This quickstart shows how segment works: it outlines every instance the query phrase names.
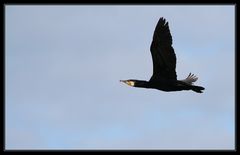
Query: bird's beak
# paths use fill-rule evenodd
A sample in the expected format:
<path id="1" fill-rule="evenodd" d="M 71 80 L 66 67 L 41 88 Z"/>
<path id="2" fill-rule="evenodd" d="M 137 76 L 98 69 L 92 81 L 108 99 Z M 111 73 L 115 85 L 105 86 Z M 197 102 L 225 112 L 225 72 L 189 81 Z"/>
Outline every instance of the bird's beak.
<path id="1" fill-rule="evenodd" d="M 126 80 L 120 80 L 120 82 L 122 82 L 126 84 L 128 84 L 128 81 Z"/>
<path id="2" fill-rule="evenodd" d="M 126 80 L 120 80 L 120 82 L 122 82 L 126 83 Z"/>
<path id="3" fill-rule="evenodd" d="M 122 82 L 130 86 L 134 86 L 134 82 L 127 80 L 120 80 L 120 82 Z"/>

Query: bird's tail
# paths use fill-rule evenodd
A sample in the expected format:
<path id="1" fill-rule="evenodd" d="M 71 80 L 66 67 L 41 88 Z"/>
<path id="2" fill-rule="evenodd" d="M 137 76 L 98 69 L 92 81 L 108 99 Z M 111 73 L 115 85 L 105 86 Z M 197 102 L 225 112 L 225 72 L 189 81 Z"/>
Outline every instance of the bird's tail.
<path id="1" fill-rule="evenodd" d="M 201 91 L 205 89 L 205 88 L 200 86 L 196 86 L 192 85 L 191 87 L 191 91 L 192 90 L 198 93 L 204 93 Z"/>
<path id="2" fill-rule="evenodd" d="M 186 79 L 182 80 L 181 81 L 188 85 L 190 88 L 192 90 L 198 93 L 202 93 L 202 89 L 203 90 L 206 88 L 199 86 L 194 85 L 192 84 L 198 80 L 198 77 L 197 77 L 193 74 L 190 73 Z"/>

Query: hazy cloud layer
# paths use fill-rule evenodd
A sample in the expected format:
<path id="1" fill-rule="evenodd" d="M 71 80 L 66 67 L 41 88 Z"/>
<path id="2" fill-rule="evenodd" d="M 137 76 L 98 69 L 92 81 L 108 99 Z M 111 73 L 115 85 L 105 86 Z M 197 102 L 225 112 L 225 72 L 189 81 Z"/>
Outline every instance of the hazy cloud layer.
<path id="1" fill-rule="evenodd" d="M 116 6 L 12 6 L 8 5 L 6 9 L 6 104 L 6 138 L 6 149 L 101 149 L 107 148 L 150 149 L 234 149 L 234 143 L 234 58 L 234 6 L 166 6 Z M 190 71 L 200 77 L 196 84 L 203 85 L 206 89 L 202 95 L 192 92 L 175 92 L 169 93 L 153 90 L 131 88 L 119 83 L 119 80 L 132 78 L 148 80 L 152 73 L 152 62 L 149 48 L 156 23 L 161 15 L 168 20 L 173 39 L 173 44 L 177 57 L 177 71 L 179 79 L 184 79 Z"/>

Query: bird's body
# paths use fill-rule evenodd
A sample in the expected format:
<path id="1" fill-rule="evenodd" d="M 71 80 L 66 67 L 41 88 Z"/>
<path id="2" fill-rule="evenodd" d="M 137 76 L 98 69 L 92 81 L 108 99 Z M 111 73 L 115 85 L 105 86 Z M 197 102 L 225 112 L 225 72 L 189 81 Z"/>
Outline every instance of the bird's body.
<path id="1" fill-rule="evenodd" d="M 177 80 L 176 67 L 176 56 L 174 50 L 172 46 L 172 37 L 169 29 L 168 22 L 166 22 L 164 18 L 160 18 L 155 29 L 153 36 L 153 41 L 152 41 L 150 49 L 152 57 L 153 65 L 153 74 L 149 81 L 137 80 L 133 79 L 127 80 L 119 80 L 133 87 L 148 88 L 156 89 L 164 91 L 175 91 L 188 90 L 192 90 L 198 93 L 202 93 L 203 87 L 199 86 L 193 85 L 193 82 L 197 81 L 197 77 L 190 73 L 188 77 L 186 79 L 182 80 Z"/>

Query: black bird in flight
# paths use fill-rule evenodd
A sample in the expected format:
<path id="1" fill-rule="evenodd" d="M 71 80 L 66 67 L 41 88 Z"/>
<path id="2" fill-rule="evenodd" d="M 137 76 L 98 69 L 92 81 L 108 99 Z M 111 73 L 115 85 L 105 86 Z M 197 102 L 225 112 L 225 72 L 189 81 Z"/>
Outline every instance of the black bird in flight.
<path id="1" fill-rule="evenodd" d="M 176 56 L 174 50 L 172 46 L 172 36 L 171 36 L 169 28 L 168 23 L 163 17 L 161 17 L 158 22 L 155 29 L 153 36 L 153 38 L 150 49 L 152 57 L 153 65 L 153 74 L 149 81 L 137 80 L 133 79 L 125 80 L 120 80 L 120 82 L 123 82 L 130 86 L 144 88 L 149 88 L 156 89 L 164 91 L 175 91 L 188 90 L 192 90 L 198 93 L 202 93 L 202 90 L 206 89 L 205 88 L 200 86 L 193 85 L 193 82 L 197 81 L 197 77 L 190 73 L 186 79 L 182 80 L 177 80 L 177 77 L 175 69 L 176 69 Z"/>

